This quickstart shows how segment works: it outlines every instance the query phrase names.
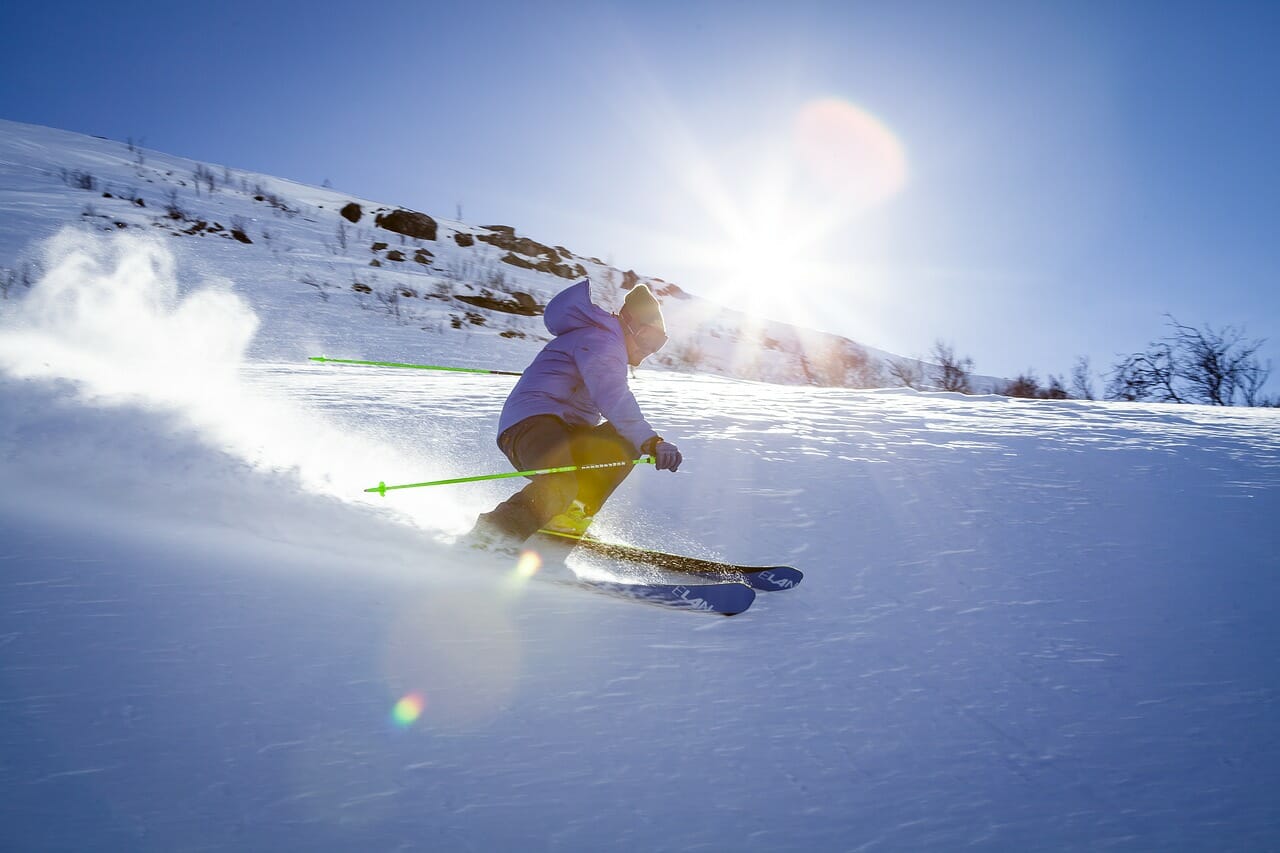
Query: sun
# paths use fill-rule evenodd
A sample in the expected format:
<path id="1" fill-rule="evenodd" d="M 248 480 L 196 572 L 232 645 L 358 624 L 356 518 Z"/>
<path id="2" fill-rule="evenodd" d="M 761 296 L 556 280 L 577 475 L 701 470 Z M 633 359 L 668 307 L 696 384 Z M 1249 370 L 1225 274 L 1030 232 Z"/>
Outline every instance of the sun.
<path id="1" fill-rule="evenodd" d="M 803 102 L 786 121 L 760 137 L 752 150 L 732 161 L 711 157 L 697 147 L 685 151 L 682 182 L 715 227 L 684 246 L 684 261 L 700 270 L 699 290 L 713 300 L 761 318 L 812 326 L 819 313 L 857 280 L 856 271 L 827 259 L 842 230 L 901 192 L 909 180 L 906 148 L 886 124 L 867 111 L 842 98 L 824 97 Z"/>
<path id="2" fill-rule="evenodd" d="M 789 235 L 789 226 L 778 231 L 772 217 L 763 217 L 748 234 L 727 240 L 710 253 L 711 299 L 759 318 L 795 322 L 805 319 L 807 300 L 797 299 L 799 293 L 812 294 L 830 284 L 837 274 L 816 255 L 814 245 L 799 235 Z"/>

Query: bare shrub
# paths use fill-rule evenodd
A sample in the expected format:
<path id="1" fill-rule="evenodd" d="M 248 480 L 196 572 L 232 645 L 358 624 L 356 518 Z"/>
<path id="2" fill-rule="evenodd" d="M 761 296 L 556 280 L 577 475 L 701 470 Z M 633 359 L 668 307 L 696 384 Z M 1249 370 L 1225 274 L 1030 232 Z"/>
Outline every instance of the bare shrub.
<path id="1" fill-rule="evenodd" d="M 188 219 L 188 212 L 180 205 L 178 190 L 175 188 L 170 188 L 166 194 L 165 199 L 165 210 L 168 217 L 175 220 L 184 220 Z"/>
<path id="2" fill-rule="evenodd" d="M 954 346 L 939 339 L 934 345 L 931 356 L 936 365 L 934 380 L 936 385 L 940 390 L 968 394 L 972 393 L 970 380 L 974 362 L 968 357 L 961 358 L 956 356 Z"/>
<path id="3" fill-rule="evenodd" d="M 1090 361 L 1087 356 L 1080 356 L 1073 367 L 1070 387 L 1072 396 L 1078 399 L 1091 400 L 1096 399 L 1094 389 Z"/>
<path id="4" fill-rule="evenodd" d="M 499 290 L 508 290 L 508 280 L 505 272 L 500 268 L 496 262 L 491 261 L 482 269 L 482 282 L 485 286 Z"/>
<path id="5" fill-rule="evenodd" d="M 142 149 L 146 141 L 145 137 L 135 140 L 131 135 L 127 140 L 127 147 L 129 152 L 134 155 L 134 160 L 136 165 L 140 166 L 144 165 L 145 161 L 144 151 Z"/>
<path id="6" fill-rule="evenodd" d="M 96 177 L 87 171 L 75 170 L 68 170 L 64 168 L 61 171 L 61 176 L 64 183 L 73 188 L 92 191 L 96 191 L 99 185 Z"/>
<path id="7" fill-rule="evenodd" d="M 870 356 L 863 347 L 856 344 L 846 343 L 843 352 L 843 372 L 844 384 L 859 388 L 870 388 L 879 387 L 884 384 L 884 374 L 881 364 Z"/>
<path id="8" fill-rule="evenodd" d="M 1198 403 L 1221 406 L 1256 405 L 1271 370 L 1270 364 L 1259 361 L 1258 353 L 1265 339 L 1247 339 L 1243 330 L 1232 326 L 1215 329 L 1208 325 L 1198 328 L 1179 323 L 1172 315 L 1166 315 L 1171 332 L 1149 344 L 1146 350 L 1121 358 L 1113 367 L 1107 388 L 1107 398 L 1113 400 L 1182 403 Z"/>
<path id="9" fill-rule="evenodd" d="M 375 291 L 374 296 L 381 307 L 391 316 L 397 319 L 401 319 L 401 311 L 400 307 L 401 297 L 400 291 L 394 288 L 390 290 L 379 290 Z"/>
<path id="10" fill-rule="evenodd" d="M 1042 396 L 1042 389 L 1038 380 L 1035 376 L 1033 371 L 1029 370 L 1020 374 L 1002 387 L 998 393 L 1008 397 L 1027 398 L 1033 399 Z"/>
<path id="11" fill-rule="evenodd" d="M 900 386 L 916 390 L 922 390 L 924 383 L 924 372 L 922 364 L 918 359 L 889 359 L 887 369 L 890 379 L 897 382 Z"/>
<path id="12" fill-rule="evenodd" d="M 999 387 L 996 392 L 1004 396 L 1031 399 L 1038 399 L 1061 400 L 1070 398 L 1061 377 L 1050 374 L 1047 383 L 1042 384 L 1036 376 L 1033 370 L 1027 370 L 1008 382 Z"/>
<path id="13" fill-rule="evenodd" d="M 298 210 L 290 206 L 283 197 L 274 192 L 267 190 L 259 183 L 255 183 L 250 191 L 254 200 L 266 203 L 275 210 L 290 217 L 297 216 Z"/>
<path id="14" fill-rule="evenodd" d="M 300 277 L 300 282 L 308 286 L 316 289 L 321 300 L 325 302 L 329 301 L 329 292 L 331 285 L 326 281 L 318 278 L 307 272 Z"/>
<path id="15" fill-rule="evenodd" d="M 114 193 L 116 197 L 135 206 L 141 207 L 145 207 L 145 203 L 137 194 L 136 188 L 130 186 L 126 186 L 122 188 L 114 188 Z"/>
<path id="16" fill-rule="evenodd" d="M 204 185 L 209 195 L 216 191 L 217 181 L 215 174 L 208 167 L 203 164 L 198 164 L 193 174 L 195 186 L 198 194 L 200 186 Z"/>
<path id="17" fill-rule="evenodd" d="M 1042 390 L 1042 396 L 1044 399 L 1057 400 L 1069 399 L 1070 395 L 1068 393 L 1061 377 L 1050 374 L 1048 383 Z"/>

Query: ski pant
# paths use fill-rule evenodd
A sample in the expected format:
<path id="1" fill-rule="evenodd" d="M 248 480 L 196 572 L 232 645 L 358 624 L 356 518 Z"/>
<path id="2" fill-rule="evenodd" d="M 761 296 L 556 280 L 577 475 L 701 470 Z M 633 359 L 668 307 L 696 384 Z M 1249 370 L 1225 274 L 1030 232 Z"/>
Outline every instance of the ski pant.
<path id="1" fill-rule="evenodd" d="M 497 444 L 517 470 L 526 470 L 635 460 L 641 453 L 608 422 L 592 427 L 570 425 L 553 415 L 537 415 L 519 422 L 500 434 Z M 588 514 L 594 515 L 634 468 L 628 466 L 534 476 L 522 490 L 480 517 L 481 523 L 492 525 L 516 539 L 525 540 L 577 499 L 583 503 Z"/>

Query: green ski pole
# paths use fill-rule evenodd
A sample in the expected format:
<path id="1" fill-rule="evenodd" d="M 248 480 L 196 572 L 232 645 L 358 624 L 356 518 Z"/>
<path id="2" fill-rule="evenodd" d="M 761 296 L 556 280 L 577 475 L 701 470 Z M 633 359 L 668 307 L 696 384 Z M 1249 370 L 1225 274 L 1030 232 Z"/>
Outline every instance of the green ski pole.
<path id="1" fill-rule="evenodd" d="M 641 464 L 654 464 L 654 457 L 646 456 L 637 459 L 614 462 L 559 467 L 457 478 L 425 482 L 387 486 L 383 481 L 375 487 L 365 489 L 365 493 L 377 493 L 384 497 L 388 491 L 493 480 L 509 478 L 523 477 L 620 467 Z"/>
<path id="2" fill-rule="evenodd" d="M 481 374 L 512 376 L 522 376 L 521 372 L 482 369 L 393 362 L 365 361 L 359 360 L 329 358 L 321 356 L 319 357 L 309 357 L 309 360 L 325 363 L 360 365 L 384 367 Z"/>

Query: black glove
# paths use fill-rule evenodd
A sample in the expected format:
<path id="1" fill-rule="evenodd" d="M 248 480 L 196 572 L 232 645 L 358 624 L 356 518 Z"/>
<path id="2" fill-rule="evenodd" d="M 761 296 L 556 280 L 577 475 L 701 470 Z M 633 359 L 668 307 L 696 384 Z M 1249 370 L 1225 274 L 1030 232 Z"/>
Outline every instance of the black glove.
<path id="1" fill-rule="evenodd" d="M 676 445 L 666 441 L 657 435 L 645 442 L 642 450 L 654 457 L 657 469 L 675 472 L 678 468 L 682 461 L 682 456 Z"/>
<path id="2" fill-rule="evenodd" d="M 682 455 L 676 445 L 662 440 L 656 445 L 654 454 L 657 470 L 669 470 L 673 472 L 677 471 L 682 461 Z"/>

